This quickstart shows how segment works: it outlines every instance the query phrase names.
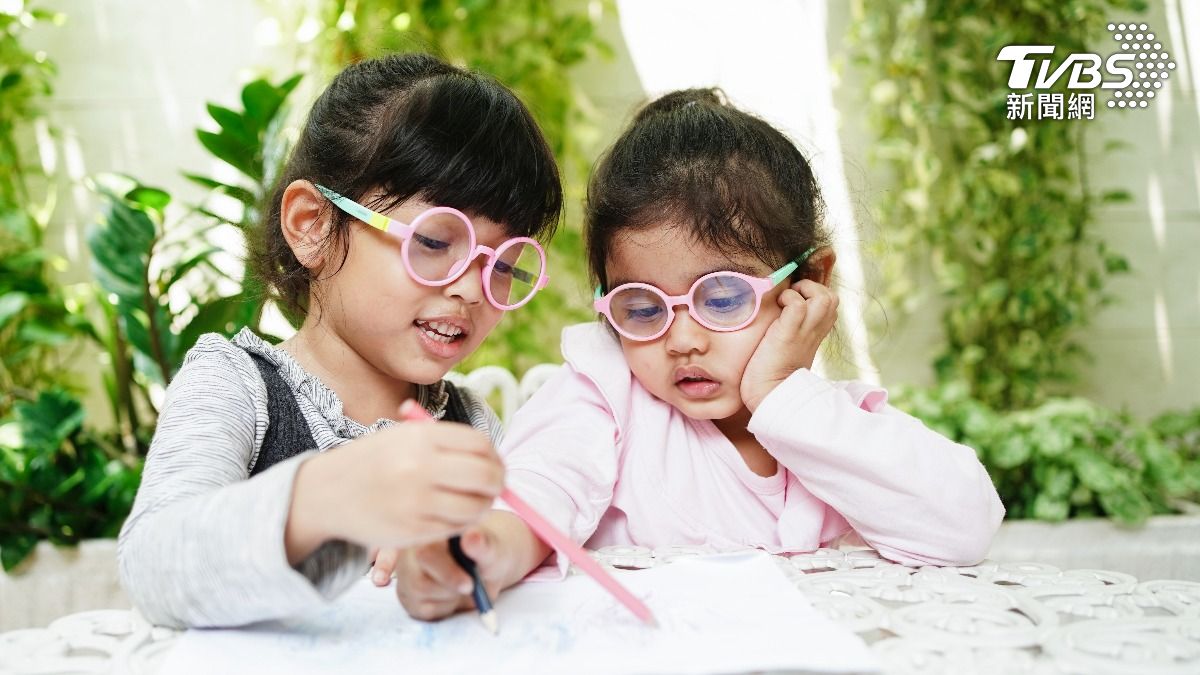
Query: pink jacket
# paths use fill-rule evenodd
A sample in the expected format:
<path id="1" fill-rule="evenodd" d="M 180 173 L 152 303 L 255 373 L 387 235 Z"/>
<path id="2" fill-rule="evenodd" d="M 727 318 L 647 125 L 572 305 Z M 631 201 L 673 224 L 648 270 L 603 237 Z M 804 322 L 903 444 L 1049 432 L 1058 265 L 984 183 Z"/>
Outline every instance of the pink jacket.
<path id="1" fill-rule="evenodd" d="M 971 565 L 984 558 L 1005 512 L 990 478 L 970 447 L 952 442 L 887 403 L 887 391 L 856 381 L 829 382 L 807 369 L 797 370 L 762 401 L 748 428 L 779 463 L 779 471 L 769 478 L 752 473 L 732 444 L 709 421 L 692 419 L 647 392 L 631 374 L 618 343 L 599 322 L 569 327 L 563 331 L 562 351 L 567 365 L 518 411 L 499 449 L 507 467 L 507 485 L 576 541 L 591 548 L 617 544 L 648 546 L 700 545 L 719 550 L 750 546 L 776 553 L 807 552 L 854 532 L 886 558 L 908 565 Z"/>

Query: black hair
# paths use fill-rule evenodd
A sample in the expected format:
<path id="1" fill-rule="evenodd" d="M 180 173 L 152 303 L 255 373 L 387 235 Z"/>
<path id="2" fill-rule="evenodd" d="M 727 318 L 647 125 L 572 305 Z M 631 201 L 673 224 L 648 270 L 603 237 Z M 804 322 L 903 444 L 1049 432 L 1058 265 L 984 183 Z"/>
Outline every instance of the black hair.
<path id="1" fill-rule="evenodd" d="M 615 236 L 623 230 L 646 228 L 667 221 L 688 227 L 694 241 L 714 247 L 750 253 L 774 269 L 800 256 L 809 248 L 827 245 L 829 238 L 823 227 L 824 204 L 815 178 L 805 157 L 783 134 L 764 121 L 730 105 L 719 89 L 691 89 L 672 92 L 646 105 L 600 161 L 589 184 L 586 211 L 586 231 L 589 265 L 593 281 L 607 292 L 606 266 Z M 806 265 L 801 265 L 796 276 L 803 276 Z"/>
<path id="2" fill-rule="evenodd" d="M 310 180 L 380 212 L 414 197 L 433 204 L 448 206 L 501 223 L 510 235 L 548 239 L 556 228 L 562 209 L 562 187 L 554 156 L 529 111 L 510 90 L 488 76 L 457 68 L 426 54 L 394 54 L 349 65 L 336 76 L 314 104 L 296 146 L 277 181 L 256 232 L 249 239 L 249 259 L 253 273 L 270 288 L 288 313 L 307 315 L 312 275 L 297 259 L 281 233 L 281 204 L 284 191 L 295 180 Z M 343 263 L 348 244 L 347 234 L 352 218 L 329 204 L 333 226 L 322 246 L 338 241 L 343 244 Z M 379 190 L 384 195 L 365 203 L 364 196 Z"/>

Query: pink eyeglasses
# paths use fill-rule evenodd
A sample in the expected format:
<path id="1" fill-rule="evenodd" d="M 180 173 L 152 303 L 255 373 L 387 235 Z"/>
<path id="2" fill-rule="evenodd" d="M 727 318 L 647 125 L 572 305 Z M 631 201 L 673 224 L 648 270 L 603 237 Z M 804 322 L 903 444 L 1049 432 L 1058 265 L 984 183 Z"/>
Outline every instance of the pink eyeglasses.
<path id="1" fill-rule="evenodd" d="M 694 282 L 687 294 L 672 297 L 653 285 L 637 282 L 623 284 L 601 297 L 601 287 L 596 288 L 594 306 L 620 334 L 633 341 L 652 341 L 665 334 L 674 320 L 676 306 L 686 306 L 690 316 L 707 329 L 719 332 L 731 332 L 747 327 L 757 317 L 763 295 L 786 279 L 815 251 L 815 246 L 765 278 L 755 277 L 736 272 L 720 271 L 705 275 Z"/>
<path id="2" fill-rule="evenodd" d="M 495 249 L 477 243 L 475 228 L 468 217 L 457 209 L 441 206 L 428 209 L 406 224 L 371 210 L 319 184 L 314 184 L 318 190 L 340 209 L 365 223 L 402 239 L 402 258 L 408 273 L 416 282 L 429 286 L 445 286 L 455 281 L 469 268 L 472 261 L 481 254 L 488 256 L 488 262 L 483 271 L 482 282 L 486 297 L 493 306 L 506 311 L 522 306 L 547 284 L 545 251 L 537 241 L 526 237 L 508 239 Z"/>

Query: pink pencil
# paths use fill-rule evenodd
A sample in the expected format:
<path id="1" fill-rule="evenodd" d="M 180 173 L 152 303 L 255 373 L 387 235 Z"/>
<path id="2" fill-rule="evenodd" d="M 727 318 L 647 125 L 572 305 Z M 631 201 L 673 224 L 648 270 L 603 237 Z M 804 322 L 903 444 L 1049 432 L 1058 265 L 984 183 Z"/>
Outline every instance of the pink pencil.
<path id="1" fill-rule="evenodd" d="M 649 608 L 608 573 L 580 547 L 559 531 L 512 491 L 506 488 L 500 495 L 546 544 L 563 554 L 572 562 L 595 580 L 640 619 L 652 626 L 657 625 Z"/>
<path id="2" fill-rule="evenodd" d="M 641 620 L 653 627 L 657 624 L 649 608 L 608 573 L 583 549 L 558 530 L 524 501 L 509 489 L 505 488 L 500 497 L 513 508 L 517 515 L 550 547 L 567 556 L 569 560 L 590 576 Z M 429 419 L 428 413 L 414 401 L 405 415 L 406 419 Z"/>

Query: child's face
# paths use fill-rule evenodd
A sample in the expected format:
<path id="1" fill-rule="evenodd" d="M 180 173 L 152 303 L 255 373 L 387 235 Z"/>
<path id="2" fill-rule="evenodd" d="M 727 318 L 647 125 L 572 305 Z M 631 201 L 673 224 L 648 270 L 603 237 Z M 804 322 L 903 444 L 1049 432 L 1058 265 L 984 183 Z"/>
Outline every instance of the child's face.
<path id="1" fill-rule="evenodd" d="M 686 305 L 674 308 L 676 316 L 665 334 L 652 341 L 635 341 L 619 337 L 627 361 L 633 374 L 649 392 L 695 419 L 725 419 L 744 409 L 739 387 L 745 368 L 767 329 L 782 311 L 776 299 L 788 285 L 781 284 L 764 295 L 758 315 L 746 328 L 730 332 L 715 332 L 704 327 L 690 317 Z M 686 294 L 696 279 L 714 271 L 739 271 L 753 276 L 766 277 L 774 271 L 752 255 L 738 252 L 727 255 L 721 251 L 692 241 L 686 226 L 668 225 L 620 234 L 614 239 L 606 268 L 609 289 L 633 280 L 653 285 L 670 295 Z M 704 377 L 708 382 L 684 381 L 685 377 Z"/>
<path id="2" fill-rule="evenodd" d="M 346 344 L 372 366 L 393 379 L 426 385 L 441 379 L 446 372 L 472 353 L 497 324 L 503 313 L 487 300 L 481 280 L 487 256 L 478 256 L 465 273 L 448 285 L 437 287 L 420 284 L 407 273 L 402 257 L 402 240 L 357 221 L 352 221 L 345 264 L 339 269 L 335 264 L 320 273 L 323 320 L 330 321 Z M 479 244 L 495 248 L 509 238 L 501 224 L 471 215 Z M 411 199 L 384 214 L 407 224 L 432 205 Z M 438 333 L 454 335 L 448 338 Z"/>

